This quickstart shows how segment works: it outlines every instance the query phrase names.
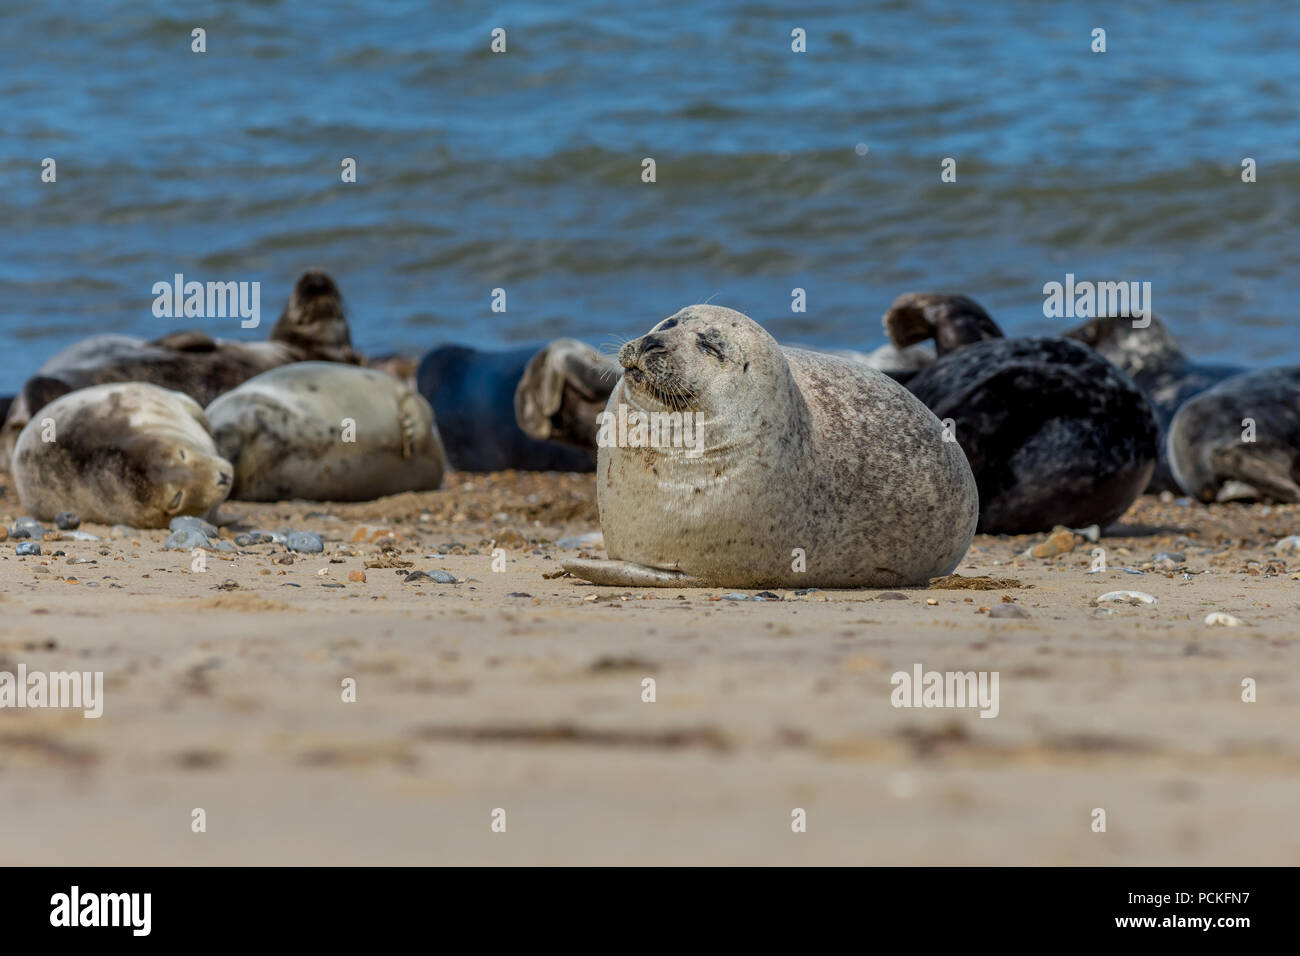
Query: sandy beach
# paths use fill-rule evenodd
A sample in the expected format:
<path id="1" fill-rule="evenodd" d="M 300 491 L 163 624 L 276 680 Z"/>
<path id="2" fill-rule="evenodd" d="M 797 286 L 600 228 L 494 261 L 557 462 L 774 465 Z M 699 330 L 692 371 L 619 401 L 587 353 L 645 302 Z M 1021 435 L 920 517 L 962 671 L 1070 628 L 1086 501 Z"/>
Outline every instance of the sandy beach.
<path id="1" fill-rule="evenodd" d="M 100 541 L 42 540 L 40 557 L 17 557 L 13 538 L 0 543 L 0 671 L 103 671 L 103 717 L 63 708 L 0 711 L 0 808 L 7 864 L 1290 864 L 1300 851 L 1293 810 L 1300 804 L 1300 554 L 1278 553 L 1275 542 L 1300 530 L 1300 509 L 1140 499 L 1111 534 L 1047 559 L 1023 555 L 1048 536 L 979 537 L 956 574 L 966 582 L 882 597 L 879 591 L 774 592 L 769 600 L 722 599 L 720 590 L 618 591 L 559 576 L 564 557 L 605 554 L 589 540 L 560 542 L 600 530 L 591 475 L 451 474 L 442 490 L 361 504 L 225 504 L 224 541 L 250 529 L 317 531 L 326 553 L 291 555 L 275 543 L 207 554 L 207 571 L 193 572 L 190 552 L 162 550 L 168 532 L 82 526 Z M 895 708 L 891 674 L 924 670 L 998 672 L 1000 700 L 995 719 L 970 708 Z M 1146 591 L 1159 604 L 1098 608 L 1095 598 L 1116 588 Z M 410 571 L 449 571 L 456 584 L 403 580 Z M 5 475 L 4 526 L 24 513 Z M 1108 571 L 1089 574 L 1094 546 L 1105 547 Z M 1211 612 L 1233 615 L 1242 626 L 1206 626 Z M 1244 678 L 1256 681 L 1257 702 L 1242 701 Z M 806 811 L 806 832 L 791 831 L 794 809 Z M 1094 809 L 1106 810 L 1106 832 L 1093 832 Z M 194 809 L 203 808 L 207 831 L 192 831 Z M 654 679 L 655 701 L 643 702 L 644 679 Z M 496 810 L 505 810 L 505 833 L 492 830 Z M 343 701 L 346 679 L 355 681 L 355 702 Z M 1025 617 L 989 616 L 1009 604 Z"/>

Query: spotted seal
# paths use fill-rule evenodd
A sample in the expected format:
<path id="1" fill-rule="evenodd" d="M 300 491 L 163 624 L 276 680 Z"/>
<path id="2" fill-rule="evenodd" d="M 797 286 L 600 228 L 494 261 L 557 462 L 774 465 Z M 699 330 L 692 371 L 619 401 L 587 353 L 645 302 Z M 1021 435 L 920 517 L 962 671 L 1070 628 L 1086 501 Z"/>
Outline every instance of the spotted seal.
<path id="1" fill-rule="evenodd" d="M 207 515 L 225 500 L 231 488 L 232 465 L 217 452 L 202 409 L 187 395 L 142 383 L 115 383 L 75 390 L 48 403 L 20 432 L 13 455 L 13 472 L 16 489 L 24 507 L 34 516 L 45 521 L 64 511 L 74 511 L 87 521 L 147 528 L 165 527 L 178 514 Z"/>
<path id="2" fill-rule="evenodd" d="M 920 586 L 955 569 L 972 540 L 978 511 L 976 485 L 959 445 L 942 440 L 943 425 L 899 383 L 862 364 L 815 352 L 781 347 L 762 326 L 737 311 L 699 304 L 680 311 L 621 348 L 618 359 L 625 370 L 608 401 L 597 462 L 598 508 L 609 560 L 577 559 L 564 562 L 567 571 L 594 583 L 619 586 L 822 587 L 844 588 Z M 648 444 L 631 433 L 609 442 L 612 422 L 655 421 L 672 434 Z M 687 422 L 697 440 L 684 441 Z"/>

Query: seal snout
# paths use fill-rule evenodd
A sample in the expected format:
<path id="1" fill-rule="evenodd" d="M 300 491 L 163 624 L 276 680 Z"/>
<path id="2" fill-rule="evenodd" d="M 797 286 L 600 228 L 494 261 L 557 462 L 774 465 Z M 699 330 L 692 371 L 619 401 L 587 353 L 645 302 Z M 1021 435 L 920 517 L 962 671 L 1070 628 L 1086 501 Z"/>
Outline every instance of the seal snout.
<path id="1" fill-rule="evenodd" d="M 648 355 L 670 351 L 668 346 L 660 336 L 651 333 L 629 342 L 620 349 L 618 357 L 620 364 L 626 369 L 633 369 L 638 365 L 641 359 Z"/>

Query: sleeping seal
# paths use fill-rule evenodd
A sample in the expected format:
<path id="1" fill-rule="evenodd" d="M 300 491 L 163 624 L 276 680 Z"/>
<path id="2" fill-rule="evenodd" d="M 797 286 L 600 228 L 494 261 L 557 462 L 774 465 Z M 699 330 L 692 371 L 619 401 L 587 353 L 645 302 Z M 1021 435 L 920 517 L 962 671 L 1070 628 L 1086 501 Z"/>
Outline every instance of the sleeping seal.
<path id="1" fill-rule="evenodd" d="M 206 410 L 216 445 L 233 466 L 232 499 L 258 501 L 294 499 L 360 501 L 408 491 L 432 490 L 440 485 L 444 470 L 443 451 L 429 404 L 403 382 L 383 372 L 339 363 L 303 361 L 265 372 L 215 400 Z"/>
<path id="2" fill-rule="evenodd" d="M 544 345 L 493 353 L 456 345 L 443 345 L 424 356 L 417 372 L 418 389 L 434 409 L 451 468 L 476 472 L 509 469 L 536 471 L 590 471 L 594 468 L 595 416 L 602 408 L 621 369 L 611 361 L 602 358 L 590 347 L 567 338 Z"/>
<path id="3" fill-rule="evenodd" d="M 625 371 L 610 396 L 602 426 L 597 468 L 598 508 L 610 560 L 569 560 L 565 570 L 594 583 L 619 586 L 838 587 L 922 586 L 954 569 L 970 545 L 979 509 L 975 483 L 959 445 L 943 440 L 941 423 L 890 377 L 852 361 L 779 345 L 762 327 L 736 310 L 698 304 L 678 312 L 620 350 L 619 361 Z"/>
<path id="4" fill-rule="evenodd" d="M 1251 372 L 1229 378 L 1186 401 L 1172 418 L 1166 445 L 1173 475 L 1184 492 L 1206 502 L 1245 498 L 1290 503 L 1300 502 L 1300 365 Z"/>
<path id="5" fill-rule="evenodd" d="M 898 300 L 884 323 L 900 348 L 923 334 L 934 334 L 939 358 L 907 381 L 907 387 L 941 419 L 952 421 L 952 433 L 965 452 L 980 490 L 980 533 L 1030 533 L 1062 526 L 1107 525 L 1122 515 L 1146 486 L 1156 461 L 1157 424 L 1147 401 L 1130 379 L 1091 349 L 1064 338 L 1005 339 L 984 310 L 965 296 L 914 295 Z"/>
<path id="6" fill-rule="evenodd" d="M 226 499 L 231 487 L 231 464 L 218 454 L 201 407 L 188 396 L 141 382 L 93 386 L 64 395 L 41 409 L 39 417 L 28 423 L 17 439 L 13 461 L 14 482 L 23 506 L 39 519 L 48 520 L 63 511 L 76 511 L 84 520 L 143 528 L 165 527 L 178 514 L 205 515 Z"/>
<path id="7" fill-rule="evenodd" d="M 297 280 L 287 306 L 264 343 L 214 339 L 200 331 L 180 331 L 149 342 L 116 335 L 96 336 L 63 350 L 26 382 L 10 409 L 0 439 L 0 468 L 5 466 L 18 434 L 37 410 L 60 395 L 92 385 L 131 381 L 146 382 L 187 394 L 202 405 L 259 373 L 288 363 L 313 359 L 352 363 L 361 361 L 353 349 L 339 291 L 332 279 L 323 272 L 309 271 Z"/>
<path id="8" fill-rule="evenodd" d="M 1147 398 L 1155 413 L 1159 430 L 1157 466 L 1146 489 L 1148 493 L 1180 490 L 1170 468 L 1167 450 L 1167 434 L 1173 415 L 1184 402 L 1220 381 L 1243 372 L 1241 367 L 1192 362 L 1178 347 L 1172 335 L 1158 317 L 1149 316 L 1150 325 L 1135 328 L 1131 317 L 1105 317 L 1093 319 L 1062 334 L 1091 347 L 1127 374 Z"/>

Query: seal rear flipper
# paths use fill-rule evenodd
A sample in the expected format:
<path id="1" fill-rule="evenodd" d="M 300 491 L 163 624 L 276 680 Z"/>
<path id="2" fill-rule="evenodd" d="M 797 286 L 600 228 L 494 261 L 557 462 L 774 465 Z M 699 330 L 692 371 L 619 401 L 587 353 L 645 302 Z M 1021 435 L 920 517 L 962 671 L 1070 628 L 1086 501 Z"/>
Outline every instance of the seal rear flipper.
<path id="1" fill-rule="evenodd" d="M 37 375 L 26 381 L 22 389 L 21 397 L 29 414 L 29 419 L 49 403 L 65 394 L 74 391 L 76 387 L 57 377 L 45 375 Z"/>
<path id="2" fill-rule="evenodd" d="M 626 561 L 590 559 L 570 559 L 562 563 L 563 568 L 571 574 L 597 585 L 635 587 L 706 587 L 702 580 L 680 571 L 655 568 Z"/>
<path id="3" fill-rule="evenodd" d="M 938 356 L 979 341 L 1005 336 L 981 305 L 968 296 L 938 293 L 907 293 L 898 297 L 882 317 L 882 324 L 893 345 L 900 349 L 934 338 Z"/>

